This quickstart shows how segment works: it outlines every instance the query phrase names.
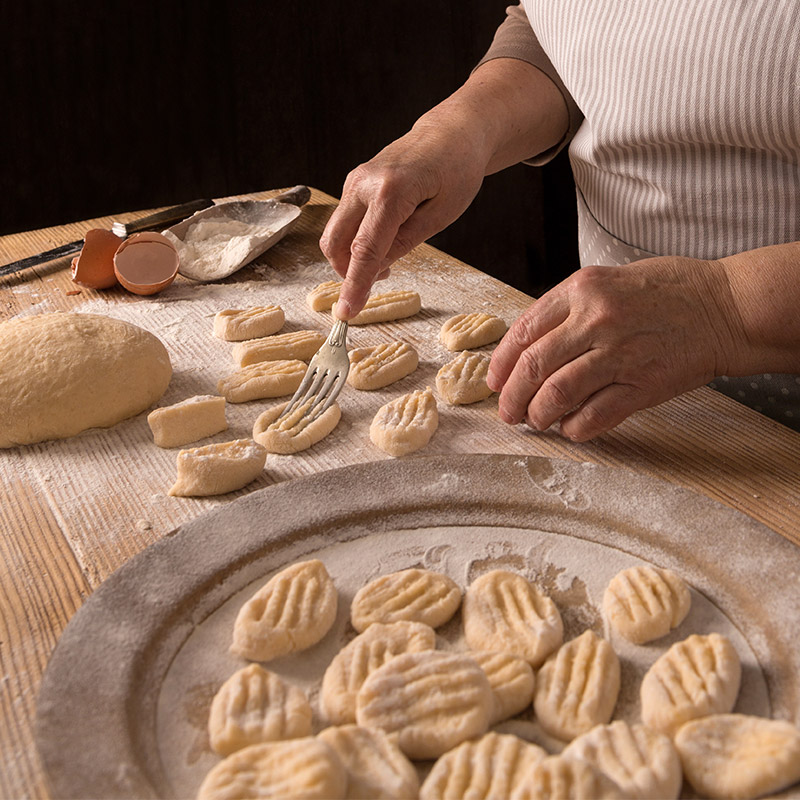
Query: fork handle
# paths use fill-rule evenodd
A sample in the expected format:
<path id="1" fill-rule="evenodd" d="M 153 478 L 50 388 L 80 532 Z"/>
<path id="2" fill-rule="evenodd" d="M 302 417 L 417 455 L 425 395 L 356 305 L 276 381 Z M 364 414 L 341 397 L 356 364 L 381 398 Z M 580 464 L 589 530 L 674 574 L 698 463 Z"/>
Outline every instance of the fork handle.
<path id="1" fill-rule="evenodd" d="M 332 327 L 331 331 L 327 340 L 328 344 L 334 347 L 341 347 L 345 346 L 348 327 L 348 322 L 344 320 L 339 320 L 337 319 Z"/>

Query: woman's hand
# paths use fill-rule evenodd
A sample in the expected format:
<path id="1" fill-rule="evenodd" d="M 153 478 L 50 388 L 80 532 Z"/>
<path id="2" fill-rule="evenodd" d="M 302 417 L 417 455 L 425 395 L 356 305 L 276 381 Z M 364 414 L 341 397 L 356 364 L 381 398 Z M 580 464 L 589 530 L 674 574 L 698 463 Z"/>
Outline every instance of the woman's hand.
<path id="1" fill-rule="evenodd" d="M 344 185 L 341 202 L 329 220 L 320 242 L 321 249 L 343 281 L 336 315 L 349 320 L 362 309 L 374 281 L 388 275 L 391 263 L 457 219 L 474 199 L 485 176 L 553 147 L 564 137 L 569 121 L 565 100 L 551 79 L 531 64 L 512 58 L 499 58 L 483 63 L 455 93 L 419 119 L 411 131 L 349 174 Z"/>
<path id="2" fill-rule="evenodd" d="M 543 430 L 559 420 L 562 434 L 580 442 L 613 428 L 636 410 L 650 407 L 730 372 L 732 355 L 742 346 L 741 323 L 725 271 L 720 262 L 661 256 L 640 261 L 625 267 L 590 267 L 579 270 L 535 302 L 516 321 L 493 353 L 488 378 L 489 387 L 500 392 L 499 411 L 502 420 L 515 425 L 525 419 L 532 428 Z"/>
<path id="3" fill-rule="evenodd" d="M 470 135 L 448 121 L 422 118 L 406 136 L 389 145 L 368 162 L 358 167 L 347 176 L 340 202 L 324 230 L 320 244 L 323 253 L 344 281 L 336 311 L 338 318 L 349 319 L 363 307 L 374 281 L 388 276 L 391 264 L 460 216 L 475 197 L 481 185 L 487 160 L 478 133 Z"/>

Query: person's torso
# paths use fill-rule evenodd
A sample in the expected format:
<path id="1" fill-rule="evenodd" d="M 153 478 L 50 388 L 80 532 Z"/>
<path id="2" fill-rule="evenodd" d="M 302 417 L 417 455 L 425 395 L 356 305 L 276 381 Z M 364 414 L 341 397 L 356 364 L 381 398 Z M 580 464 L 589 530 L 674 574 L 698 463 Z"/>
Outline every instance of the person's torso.
<path id="1" fill-rule="evenodd" d="M 602 228 L 633 247 L 652 253 L 714 258 L 764 245 L 800 240 L 800 4 L 797 0 L 522 0 L 540 42 L 586 118 L 569 148 L 577 185 L 587 207 Z"/>

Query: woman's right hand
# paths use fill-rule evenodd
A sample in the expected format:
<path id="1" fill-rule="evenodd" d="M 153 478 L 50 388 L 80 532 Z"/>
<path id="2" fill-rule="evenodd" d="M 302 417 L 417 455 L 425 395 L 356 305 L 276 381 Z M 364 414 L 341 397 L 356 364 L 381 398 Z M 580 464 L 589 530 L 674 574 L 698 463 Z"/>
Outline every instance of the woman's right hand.
<path id="1" fill-rule="evenodd" d="M 320 241 L 321 250 L 336 271 L 344 280 L 335 314 L 342 319 L 350 319 L 361 310 L 375 281 L 388 276 L 392 263 L 458 218 L 474 199 L 483 181 L 486 158 L 482 151 L 479 134 L 466 132 L 454 119 L 448 119 L 443 109 L 438 108 L 419 120 L 409 133 L 386 147 L 371 160 L 359 166 L 349 174 L 344 185 L 341 201 L 328 222 Z"/>
<path id="2" fill-rule="evenodd" d="M 479 66 L 460 89 L 418 120 L 412 130 L 350 173 L 344 185 L 341 202 L 330 219 L 319 242 L 323 253 L 343 280 L 336 312 L 341 319 L 350 319 L 362 309 L 375 280 L 388 275 L 391 263 L 457 219 L 474 199 L 485 176 L 544 151 L 558 143 L 568 128 L 567 106 L 559 90 L 545 74 L 532 65 L 514 58 L 497 58 Z"/>

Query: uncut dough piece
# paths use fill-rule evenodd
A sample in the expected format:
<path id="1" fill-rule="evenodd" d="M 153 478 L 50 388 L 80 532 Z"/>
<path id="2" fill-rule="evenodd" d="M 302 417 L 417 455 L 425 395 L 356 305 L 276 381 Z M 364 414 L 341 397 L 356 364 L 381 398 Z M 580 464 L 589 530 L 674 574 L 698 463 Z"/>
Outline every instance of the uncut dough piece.
<path id="1" fill-rule="evenodd" d="M 320 732 L 317 737 L 328 744 L 337 754 L 348 775 L 346 800 L 406 800 L 417 797 L 419 790 L 419 780 L 415 767 L 382 730 L 368 729 L 353 725 L 339 727 L 330 727 Z"/>
<path id="2" fill-rule="evenodd" d="M 378 448 L 395 457 L 409 454 L 427 445 L 438 427 L 438 412 L 435 398 L 431 389 L 416 390 L 392 400 L 380 408 L 373 419 L 370 428 L 370 439 Z"/>
<path id="3" fill-rule="evenodd" d="M 621 674 L 619 659 L 609 643 L 589 629 L 578 637 L 564 644 L 546 660 L 537 673 L 534 697 L 534 707 L 537 718 L 545 732 L 567 742 L 599 724 L 605 724 L 610 721 L 619 694 Z"/>
<path id="4" fill-rule="evenodd" d="M 644 800 L 675 800 L 680 794 L 683 776 L 679 756 L 670 738 L 651 730 L 642 724 L 630 725 L 620 719 L 606 725 L 599 725 L 573 740 L 561 753 L 562 758 L 576 758 L 591 764 L 612 779 L 629 797 Z"/>
<path id="5" fill-rule="evenodd" d="M 289 403 L 284 403 L 263 412 L 254 422 L 253 438 L 266 448 L 268 452 L 278 454 L 293 454 L 309 448 L 324 438 L 335 429 L 341 418 L 340 408 L 336 402 L 318 416 L 306 416 L 305 412 L 313 400 L 312 398 L 281 419 L 277 419 Z"/>
<path id="6" fill-rule="evenodd" d="M 304 692 L 297 687 L 287 684 L 276 674 L 266 670 L 257 664 L 250 664 L 227 679 L 213 699 L 210 710 L 208 728 L 211 747 L 218 755 L 226 756 L 247 746 L 264 742 L 305 737 L 312 735 L 312 710 Z"/>
<path id="7" fill-rule="evenodd" d="M 491 686 L 495 702 L 495 707 L 490 724 L 495 724 L 521 712 L 531 704 L 535 685 L 534 673 L 529 663 L 520 657 L 507 653 L 480 651 L 469 652 L 486 674 Z"/>
<path id="8" fill-rule="evenodd" d="M 331 309 L 338 299 L 340 291 L 342 285 L 342 281 L 329 281 L 320 284 L 313 288 L 307 295 L 307 303 L 310 308 L 315 311 L 325 311 Z"/>
<path id="9" fill-rule="evenodd" d="M 453 316 L 444 323 L 440 331 L 440 341 L 448 349 L 452 351 L 471 350 L 498 341 L 507 332 L 507 325 L 503 320 L 493 315 L 482 312 L 473 312 Z"/>
<path id="10" fill-rule="evenodd" d="M 653 729 L 672 736 L 683 723 L 703 716 L 730 712 L 735 704 L 741 681 L 741 664 L 736 650 L 727 638 L 717 633 L 706 635 L 694 634 L 670 647 L 650 668 L 643 678 L 640 690 L 642 722 Z"/>
<path id="11" fill-rule="evenodd" d="M 701 796 L 712 798 L 751 798 L 774 794 L 800 780 L 800 730 L 789 722 L 736 714 L 722 714 L 707 717 L 687 723 L 680 728 L 675 738 L 686 778 Z"/>
<path id="12" fill-rule="evenodd" d="M 465 594 L 462 613 L 466 643 L 473 650 L 485 650 L 511 653 L 525 659 L 536 669 L 563 642 L 563 623 L 559 612 L 553 601 L 522 576 L 503 570 L 493 570 L 474 580 Z"/>
<path id="13" fill-rule="evenodd" d="M 243 367 L 265 361 L 292 360 L 297 359 L 303 361 L 309 360 L 317 351 L 325 341 L 325 336 L 317 331 L 302 330 L 281 334 L 277 334 L 258 339 L 241 342 L 233 346 L 233 358 L 238 367 Z"/>
<path id="14" fill-rule="evenodd" d="M 373 295 L 367 300 L 363 309 L 353 318 L 349 321 L 349 325 L 361 325 L 392 321 L 409 317 L 419 312 L 421 308 L 421 299 L 417 292 L 405 290 L 396 290 Z"/>
<path id="15" fill-rule="evenodd" d="M 246 309 L 226 309 L 219 312 L 215 315 L 213 327 L 214 335 L 226 341 L 240 341 L 269 336 L 279 331 L 285 322 L 285 315 L 283 310 L 276 305 L 250 307 Z"/>
<path id="16" fill-rule="evenodd" d="M 154 442 L 158 447 L 167 448 L 182 446 L 216 434 L 228 428 L 225 412 L 225 398 L 209 395 L 202 395 L 189 398 L 176 404 L 156 409 L 148 415 L 147 420 L 154 437 Z"/>
<path id="17" fill-rule="evenodd" d="M 450 405 L 461 405 L 474 403 L 485 399 L 493 393 L 486 381 L 490 359 L 487 354 L 464 351 L 454 359 L 439 369 L 436 378 L 436 385 L 437 391 L 442 399 Z"/>
<path id="18" fill-rule="evenodd" d="M 299 386 L 307 369 L 307 365 L 301 360 L 279 360 L 254 363 L 218 381 L 217 390 L 228 402 L 237 403 L 247 402 L 251 400 L 273 398 L 293 394 Z"/>
<path id="19" fill-rule="evenodd" d="M 473 800 L 500 800 L 510 797 L 521 785 L 533 769 L 547 757 L 547 752 L 539 746 L 527 742 L 513 735 L 490 732 L 479 739 L 464 742 L 439 758 L 426 778 L 420 792 L 420 800 L 450 800 L 454 798 L 469 798 Z"/>
<path id="20" fill-rule="evenodd" d="M 320 641 L 330 629 L 336 617 L 338 593 L 323 563 L 318 558 L 293 564 L 277 573 L 242 606 L 235 620 L 231 650 L 234 654 L 255 661 L 267 661 L 305 649 Z"/>
<path id="21" fill-rule="evenodd" d="M 607 776 L 588 763 L 558 756 L 550 756 L 533 768 L 528 777 L 511 796 L 510 800 L 628 800 L 627 795 Z"/>
<path id="22" fill-rule="evenodd" d="M 370 673 L 382 666 L 392 658 L 407 652 L 418 652 L 435 649 L 436 636 L 432 627 L 418 622 L 401 621 L 388 624 L 374 623 L 343 647 L 332 660 L 324 673 L 320 693 L 320 707 L 323 715 L 330 724 L 339 725 L 356 722 L 356 698 L 359 690 Z"/>
<path id="23" fill-rule="evenodd" d="M 339 758 L 327 743 L 313 736 L 299 739 L 253 745 L 233 753 L 213 768 L 200 786 L 197 800 L 242 800 L 246 798 L 262 798 L 266 800 L 285 800 L 289 798 L 302 798 L 306 800 L 345 800 L 347 773 Z"/>
<path id="24" fill-rule="evenodd" d="M 180 451 L 177 456 L 177 474 L 176 481 L 169 491 L 170 496 L 209 496 L 229 493 L 242 488 L 257 478 L 265 467 L 267 450 L 249 438 L 227 442 L 217 443 Z"/>
<path id="25" fill-rule="evenodd" d="M 348 374 L 347 383 L 357 389 L 365 391 L 376 390 L 392 384 L 415 371 L 419 362 L 418 353 L 412 346 L 404 342 L 393 341 L 370 347 L 357 348 L 350 351 L 350 370 Z"/>
<path id="26" fill-rule="evenodd" d="M 691 604 L 691 595 L 685 582 L 671 570 L 641 565 L 623 570 L 612 579 L 605 591 L 603 599 L 603 610 L 612 628 L 630 642 L 641 644 L 660 638 L 679 625 L 688 614 Z"/>
<path id="27" fill-rule="evenodd" d="M 351 621 L 354 628 L 361 633 L 374 623 L 390 623 L 403 620 L 421 622 L 433 628 L 439 627 L 453 617 L 461 602 L 461 592 L 457 584 L 445 574 L 424 569 L 412 568 L 380 576 L 366 584 L 356 593 L 351 604 Z"/>
<path id="28" fill-rule="evenodd" d="M 376 727 L 396 736 L 401 750 L 411 759 L 435 759 L 461 742 L 486 733 L 493 708 L 493 697 L 487 677 L 474 660 L 463 654 L 425 651 L 397 656 L 369 675 L 358 693 L 356 718 L 359 726 Z"/>
<path id="29" fill-rule="evenodd" d="M 0 407 L 3 411 L 0 427 L 0 449 L 48 440 L 68 438 L 92 427 L 110 427 L 149 408 L 163 395 L 173 373 L 166 347 L 153 334 L 127 322 L 99 315 L 66 313 L 54 313 L 25 317 L 0 323 Z"/>

